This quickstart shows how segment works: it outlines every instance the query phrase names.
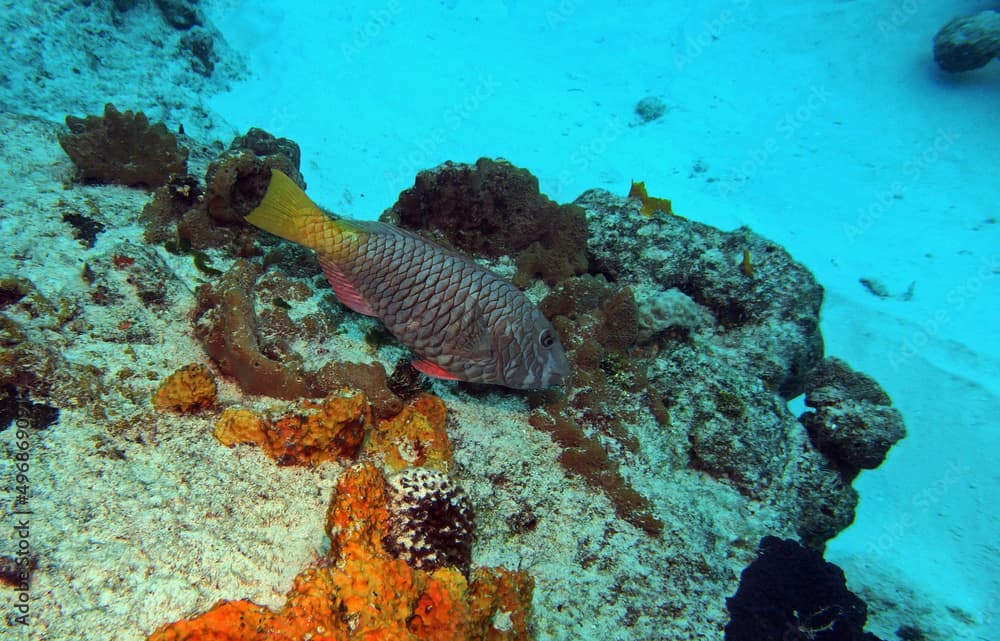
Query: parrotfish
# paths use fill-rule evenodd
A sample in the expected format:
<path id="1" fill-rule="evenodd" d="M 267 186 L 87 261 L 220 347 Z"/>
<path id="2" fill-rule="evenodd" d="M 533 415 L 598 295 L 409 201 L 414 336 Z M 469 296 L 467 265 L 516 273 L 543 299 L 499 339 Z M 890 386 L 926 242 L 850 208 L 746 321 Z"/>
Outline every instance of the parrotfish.
<path id="1" fill-rule="evenodd" d="M 569 364 L 556 329 L 518 287 L 469 258 L 415 234 L 387 223 L 334 218 L 322 210 L 286 175 L 274 169 L 263 201 L 245 219 L 256 227 L 316 251 L 323 270 L 338 299 L 351 310 L 380 319 L 390 333 L 418 357 L 411 363 L 418 371 L 436 378 L 500 385 L 517 389 L 538 389 L 561 384 L 569 372 Z"/>

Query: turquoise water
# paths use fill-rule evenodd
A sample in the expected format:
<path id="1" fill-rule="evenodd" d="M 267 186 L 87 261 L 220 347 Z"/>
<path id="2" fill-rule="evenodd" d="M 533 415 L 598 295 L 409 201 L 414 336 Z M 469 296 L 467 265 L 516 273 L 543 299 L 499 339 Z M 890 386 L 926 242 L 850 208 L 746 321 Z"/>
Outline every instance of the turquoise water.
<path id="1" fill-rule="evenodd" d="M 184 585 L 234 563 L 224 552 L 174 568 L 158 556 L 148 588 L 110 561 L 145 550 L 139 542 L 113 554 L 115 535 L 137 542 L 143 536 L 102 526 L 88 535 L 88 516 L 109 509 L 108 524 L 122 518 L 120 495 L 103 503 L 80 488 L 57 487 L 73 472 L 53 459 L 77 462 L 87 479 L 109 475 L 95 449 L 127 451 L 113 483 L 139 493 L 162 462 L 94 417 L 84 394 L 63 381 L 51 389 L 23 372 L 39 365 L 17 346 L 47 344 L 71 364 L 102 366 L 109 381 L 126 367 L 136 373 L 128 389 L 105 393 L 107 424 L 135 422 L 157 381 L 186 362 L 211 362 L 190 332 L 195 287 L 214 278 L 156 243 L 146 243 L 139 217 L 149 190 L 73 184 L 74 168 L 55 142 L 67 115 L 100 114 L 107 101 L 161 121 L 191 149 L 188 172 L 203 181 L 205 165 L 251 126 L 297 142 L 310 198 L 338 215 L 374 221 L 413 183 L 416 172 L 449 162 L 501 157 L 537 176 L 540 192 L 563 204 L 594 188 L 625 198 L 633 181 L 644 181 L 651 195 L 670 199 L 675 214 L 728 232 L 744 226 L 778 244 L 811 272 L 826 291 L 820 319 L 826 352 L 877 380 L 906 421 L 907 434 L 882 465 L 852 480 L 860 498 L 853 523 L 826 545 L 825 558 L 845 570 L 848 587 L 868 603 L 868 629 L 882 638 L 992 639 L 998 610 L 996 437 L 1000 387 L 997 191 L 999 61 L 958 75 L 940 71 L 931 53 L 934 33 L 957 14 L 974 14 L 980 6 L 885 2 L 766 4 L 737 0 L 697 4 L 641 2 L 348 3 L 344 6 L 228 0 L 166 3 L 66 2 L 6 4 L 2 80 L 4 171 L 0 224 L 8 240 L 0 273 L 27 279 L 56 309 L 64 298 L 82 309 L 68 321 L 43 323 L 20 297 L 0 310 L 26 330 L 8 335 L 3 349 L 22 360 L 4 383 L 30 392 L 35 405 L 62 409 L 61 418 L 33 442 L 37 516 L 30 625 L 9 624 L 22 638 L 145 637 L 163 623 L 203 611 L 219 598 L 254 598 L 275 606 L 323 533 L 316 520 L 232 574 L 220 570 L 219 589 Z M 486 470 L 477 415 L 497 410 L 524 411 L 522 396 L 477 395 L 437 382 L 433 389 L 470 422 L 457 433 L 459 463 L 484 522 L 474 563 L 538 566 L 536 638 L 722 638 L 726 596 L 735 593 L 739 563 L 721 567 L 700 596 L 695 578 L 674 598 L 654 594 L 680 584 L 664 581 L 644 590 L 638 577 L 661 570 L 666 561 L 639 544 L 615 566 L 582 568 L 572 551 L 586 539 L 557 529 L 505 540 L 502 513 L 475 475 Z M 604 434 L 609 454 L 661 513 L 680 504 L 706 505 L 685 535 L 685 555 L 703 545 L 709 567 L 743 520 L 767 533 L 768 512 L 727 487 L 699 503 L 711 484 L 671 489 L 674 442 L 637 427 L 632 436 L 648 436 L 634 457 Z M 120 255 L 149 257 L 152 281 L 170 282 L 162 310 L 136 294 L 135 274 L 112 260 Z M 222 450 L 206 462 L 205 477 L 248 474 Z M 64 215 L 70 210 L 104 226 L 88 248 Z M 329 491 L 332 471 L 325 478 L 274 476 L 265 483 Z M 345 330 L 340 354 L 363 355 L 367 324 Z M 221 406 L 257 402 L 224 376 Z M 228 270 L 235 256 L 216 246 L 206 254 L 213 266 Z M 94 504 L 56 519 L 60 496 Z M 110 306 L 93 298 L 101 285 L 126 297 Z M 569 612 L 594 612 L 591 623 L 555 609 L 578 594 Z M 561 541 L 564 557 L 544 568 L 551 540 Z M 547 434 L 499 453 L 547 447 Z M 210 435 L 213 418 L 201 417 L 185 429 Z M 390 346 L 375 354 L 390 368 L 402 348 Z M 601 519 L 616 520 L 599 492 L 592 492 Z M 18 534 L 12 529 L 0 554 L 14 555 Z M 16 452 L 14 428 L 2 432 L 8 454 Z M 700 600 L 712 627 L 691 616 Z M 628 551 L 629 524 L 613 543 Z M 163 446 L 180 456 L 194 441 Z M 783 513 L 777 537 L 793 536 Z M 788 400 L 793 415 L 805 410 L 800 397 Z M 152 503 L 132 505 L 148 522 Z M 179 515 L 184 501 L 163 499 Z M 88 283 L 83 264 L 100 275 Z M 511 261 L 493 266 L 514 275 Z M 3 471 L 16 477 L 12 455 Z M 16 605 L 19 591 L 0 593 Z M 319 293 L 323 282 L 302 277 Z M 107 556 L 79 552 L 104 547 Z M 116 588 L 113 575 L 131 576 Z"/>

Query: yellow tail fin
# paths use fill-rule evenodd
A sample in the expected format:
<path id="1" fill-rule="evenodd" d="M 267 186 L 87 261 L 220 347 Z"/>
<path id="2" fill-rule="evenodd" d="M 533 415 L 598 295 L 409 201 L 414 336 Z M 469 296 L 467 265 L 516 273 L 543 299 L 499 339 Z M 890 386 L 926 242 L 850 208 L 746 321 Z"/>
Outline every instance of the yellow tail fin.
<path id="1" fill-rule="evenodd" d="M 313 249 L 322 249 L 321 245 L 328 241 L 333 221 L 286 175 L 278 170 L 272 169 L 270 182 L 263 200 L 245 219 L 253 225 L 270 233 Z"/>

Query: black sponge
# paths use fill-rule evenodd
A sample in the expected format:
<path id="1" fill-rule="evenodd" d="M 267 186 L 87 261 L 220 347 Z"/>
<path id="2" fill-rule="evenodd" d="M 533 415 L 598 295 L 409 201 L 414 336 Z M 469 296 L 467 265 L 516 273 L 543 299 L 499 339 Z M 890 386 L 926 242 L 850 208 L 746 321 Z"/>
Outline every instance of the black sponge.
<path id="1" fill-rule="evenodd" d="M 862 631 L 867 617 L 867 606 L 861 599 L 847 589 L 844 574 L 840 568 L 824 560 L 821 554 L 800 545 L 794 541 L 769 536 L 762 539 L 759 546 L 760 556 L 742 572 L 740 584 L 736 594 L 726 601 L 731 618 L 725 629 L 725 641 L 880 641 L 876 636 Z"/>

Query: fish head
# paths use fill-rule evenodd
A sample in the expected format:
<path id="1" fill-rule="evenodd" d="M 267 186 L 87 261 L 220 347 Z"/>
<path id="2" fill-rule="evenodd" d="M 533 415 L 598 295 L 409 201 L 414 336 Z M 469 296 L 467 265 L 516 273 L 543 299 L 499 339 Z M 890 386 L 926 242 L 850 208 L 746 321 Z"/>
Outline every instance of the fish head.
<path id="1" fill-rule="evenodd" d="M 536 307 L 532 306 L 517 322 L 507 325 L 504 330 L 507 335 L 497 343 L 509 345 L 507 349 L 498 352 L 498 366 L 504 385 L 517 389 L 540 389 L 562 384 L 569 373 L 569 363 L 559 335 L 550 322 Z"/>

